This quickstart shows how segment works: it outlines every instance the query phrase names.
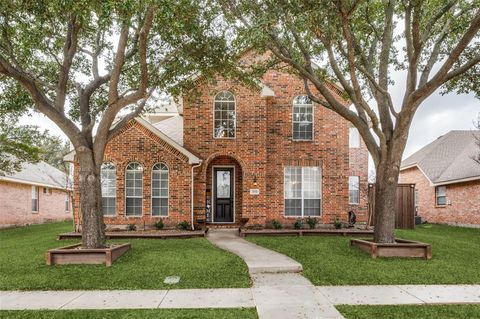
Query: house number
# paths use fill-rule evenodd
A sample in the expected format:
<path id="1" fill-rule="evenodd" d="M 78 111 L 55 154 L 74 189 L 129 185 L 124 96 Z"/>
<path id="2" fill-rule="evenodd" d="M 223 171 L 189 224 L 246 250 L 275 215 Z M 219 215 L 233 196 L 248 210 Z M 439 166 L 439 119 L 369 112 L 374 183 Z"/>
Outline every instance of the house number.
<path id="1" fill-rule="evenodd" d="M 259 189 L 250 189 L 250 195 L 259 195 L 260 192 Z"/>

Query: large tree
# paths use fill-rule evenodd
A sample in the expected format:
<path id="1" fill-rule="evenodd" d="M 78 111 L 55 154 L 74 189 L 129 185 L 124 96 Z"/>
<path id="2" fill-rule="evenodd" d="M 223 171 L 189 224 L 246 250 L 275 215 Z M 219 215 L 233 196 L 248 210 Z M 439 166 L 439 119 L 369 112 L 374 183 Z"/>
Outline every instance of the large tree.
<path id="1" fill-rule="evenodd" d="M 226 47 L 224 36 L 216 30 L 216 16 L 202 1 L 188 0 L 162 0 L 154 1 L 116 0 L 94 1 L 85 0 L 45 1 L 13 0 L 0 2 L 0 94 L 4 97 L 18 96 L 16 102 L 27 107 L 31 107 L 47 116 L 64 132 L 73 145 L 80 168 L 79 175 L 80 208 L 82 215 L 82 247 L 93 248 L 105 246 L 105 233 L 101 205 L 100 170 L 107 141 L 112 134 L 144 110 L 155 90 L 167 90 L 175 92 L 188 85 L 192 75 L 200 72 L 206 77 L 218 68 L 228 68 L 228 62 L 223 54 Z M 112 125 L 121 111 L 126 114 L 112 130 Z"/>
<path id="2" fill-rule="evenodd" d="M 376 169 L 375 224 L 375 242 L 394 243 L 396 189 L 401 161 L 414 114 L 425 99 L 442 86 L 447 89 L 480 90 L 471 83 L 478 83 L 480 55 L 479 31 L 480 27 L 480 1 L 441 0 L 371 0 L 323 0 L 219 0 L 226 16 L 235 28 L 238 45 L 249 46 L 271 51 L 274 59 L 289 67 L 304 80 L 308 96 L 317 104 L 332 110 L 353 124 L 359 131 L 373 159 Z M 328 86 L 332 82 L 341 87 L 347 99 L 353 104 L 353 109 L 346 108 L 343 103 L 335 98 Z M 405 71 L 405 83 L 394 83 L 391 74 L 395 69 Z M 403 97 L 399 100 L 393 99 L 392 90 L 393 86 L 403 88 Z"/>

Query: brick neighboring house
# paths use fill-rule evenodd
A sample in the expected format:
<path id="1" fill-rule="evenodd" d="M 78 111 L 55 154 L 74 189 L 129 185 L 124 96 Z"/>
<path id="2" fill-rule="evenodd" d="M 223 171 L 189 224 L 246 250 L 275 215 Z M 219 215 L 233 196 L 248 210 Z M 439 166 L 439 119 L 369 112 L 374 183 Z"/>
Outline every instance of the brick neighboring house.
<path id="1" fill-rule="evenodd" d="M 417 213 L 423 220 L 428 222 L 466 226 L 480 226 L 480 164 L 473 159 L 478 153 L 477 139 L 480 135 L 479 131 L 451 131 L 426 146 L 402 162 L 399 182 L 416 184 L 416 199 Z"/>
<path id="2" fill-rule="evenodd" d="M 205 83 L 200 77 L 197 81 L 196 94 L 183 96 L 178 107 L 179 115 L 154 123 L 140 117 L 131 121 L 107 143 L 102 174 L 102 189 L 105 224 L 117 227 L 133 224 L 150 226 L 161 218 L 169 227 L 185 220 L 192 224 L 206 219 L 210 225 L 227 226 L 265 226 L 275 219 L 284 224 L 293 224 L 298 218 L 317 217 L 322 224 L 330 224 L 337 216 L 346 222 L 349 209 L 357 212 L 357 221 L 367 221 L 368 152 L 356 129 L 350 129 L 350 124 L 334 112 L 314 104 L 306 97 L 303 81 L 288 72 L 270 69 L 255 90 L 218 76 L 214 83 Z M 341 92 L 336 86 L 330 85 L 331 92 L 341 101 Z M 78 164 L 75 164 L 74 189 L 78 189 Z M 79 192 L 75 196 L 75 207 L 79 206 Z M 68 159 L 75 162 L 72 154 Z"/>
<path id="3" fill-rule="evenodd" d="M 26 163 L 22 165 L 22 170 L 12 174 L 4 176 L 0 176 L 0 228 L 57 221 L 70 220 L 72 217 L 70 195 L 71 191 L 67 185 L 67 175 L 54 167 L 44 162 L 40 162 L 35 164 Z"/>

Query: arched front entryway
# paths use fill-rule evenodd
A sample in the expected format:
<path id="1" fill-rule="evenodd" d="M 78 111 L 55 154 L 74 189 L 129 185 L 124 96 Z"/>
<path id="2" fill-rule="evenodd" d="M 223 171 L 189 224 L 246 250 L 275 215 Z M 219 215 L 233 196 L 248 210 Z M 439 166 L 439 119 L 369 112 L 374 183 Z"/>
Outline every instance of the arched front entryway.
<path id="1" fill-rule="evenodd" d="M 210 212 L 206 222 L 215 224 L 220 223 L 240 223 L 242 216 L 243 182 L 243 173 L 241 165 L 235 158 L 224 155 L 213 158 L 208 164 L 206 174 L 206 197 L 207 207 L 210 206 Z"/>

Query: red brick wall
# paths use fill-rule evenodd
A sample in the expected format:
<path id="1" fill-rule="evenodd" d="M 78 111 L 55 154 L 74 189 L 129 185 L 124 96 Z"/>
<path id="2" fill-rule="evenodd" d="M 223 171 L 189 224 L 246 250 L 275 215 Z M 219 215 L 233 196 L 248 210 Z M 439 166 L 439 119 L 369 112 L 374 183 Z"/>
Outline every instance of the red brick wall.
<path id="1" fill-rule="evenodd" d="M 131 224 L 136 224 L 138 229 L 149 228 L 161 218 L 167 226 L 173 226 L 184 220 L 191 223 L 191 187 L 191 168 L 186 157 L 167 144 L 136 121 L 131 121 L 126 127 L 109 141 L 103 161 L 115 164 L 117 172 L 116 185 L 116 209 L 117 213 L 115 217 L 105 216 L 105 224 L 112 227 Z M 140 163 L 143 167 L 143 209 L 142 216 L 125 216 L 125 170 L 127 165 L 132 162 Z M 152 166 L 160 162 L 165 163 L 169 169 L 169 217 L 151 216 L 151 182 Z M 78 190 L 78 164 L 75 168 L 74 188 Z M 80 198 L 77 191 L 75 203 L 79 208 Z M 81 211 L 77 208 L 76 212 Z"/>
<path id="2" fill-rule="evenodd" d="M 32 185 L 0 181 L 0 227 L 20 226 L 24 225 L 67 220 L 72 219 L 71 208 L 69 212 L 65 211 L 66 192 L 56 189 L 51 189 L 51 194 L 43 194 L 43 187 L 38 187 L 38 212 L 32 212 Z"/>
<path id="3" fill-rule="evenodd" d="M 195 211 L 198 216 L 202 216 L 205 205 L 205 190 L 210 188 L 210 164 L 218 156 L 230 156 L 232 161 L 241 166 L 243 175 L 242 188 L 242 217 L 248 218 L 250 225 L 257 224 L 264 225 L 275 218 L 285 224 L 294 222 L 298 217 L 284 217 L 284 199 L 283 174 L 285 166 L 318 166 L 322 168 L 322 223 L 330 223 L 337 216 L 346 221 L 348 209 L 348 177 L 350 173 L 348 138 L 348 122 L 335 113 L 323 107 L 314 106 L 314 141 L 292 141 L 292 103 L 296 96 L 305 94 L 303 82 L 291 74 L 271 70 L 266 75 L 263 82 L 275 91 L 275 97 L 261 97 L 259 91 L 247 89 L 237 84 L 219 77 L 215 83 L 201 83 L 197 86 L 198 94 L 192 97 L 184 97 L 183 109 L 184 119 L 184 139 L 186 148 L 203 158 L 205 162 L 201 169 L 197 170 L 195 181 Z M 237 127 L 235 139 L 213 139 L 213 108 L 215 95 L 222 90 L 227 90 L 235 94 Z M 359 219 L 363 219 L 366 213 L 367 176 L 368 154 L 363 146 L 356 152 L 353 167 L 361 177 L 362 189 L 362 200 L 356 211 L 360 212 Z M 249 188 L 258 188 L 260 195 L 250 195 Z M 255 178 L 258 186 L 252 185 Z"/>
<path id="4" fill-rule="evenodd" d="M 360 148 L 349 148 L 349 176 L 359 176 L 360 180 L 360 204 L 349 204 L 349 210 L 354 211 L 357 217 L 357 222 L 366 222 L 368 218 L 368 151 L 364 142 L 360 137 Z"/>
<path id="5" fill-rule="evenodd" d="M 447 205 L 442 207 L 435 206 L 435 187 L 430 185 L 430 183 L 423 173 L 418 168 L 414 167 L 400 172 L 400 181 L 404 183 L 415 183 L 419 198 L 418 203 L 418 214 L 425 221 L 433 223 L 469 225 L 480 225 L 480 180 L 454 184 L 446 185 L 446 193 Z"/>

